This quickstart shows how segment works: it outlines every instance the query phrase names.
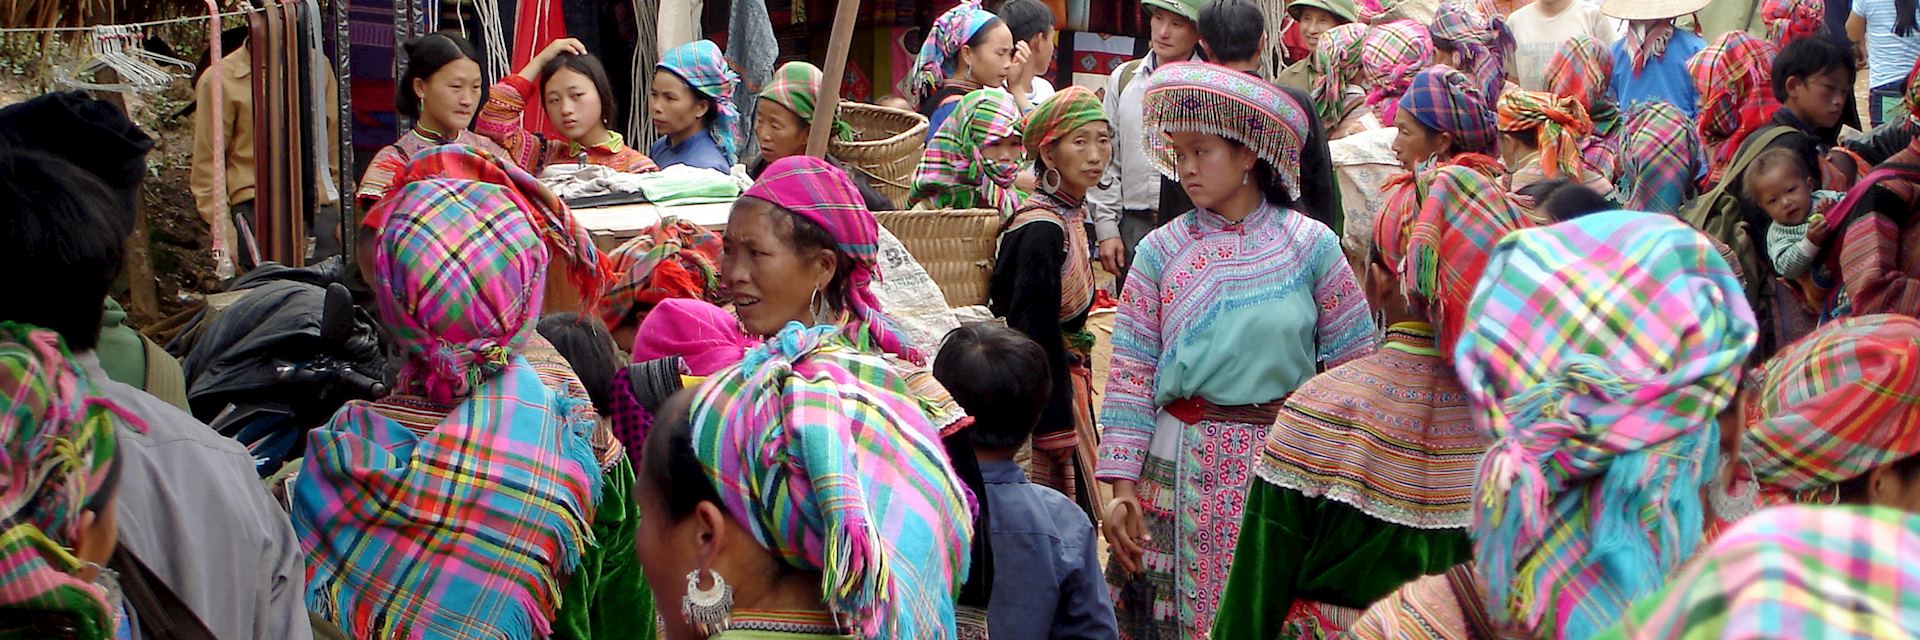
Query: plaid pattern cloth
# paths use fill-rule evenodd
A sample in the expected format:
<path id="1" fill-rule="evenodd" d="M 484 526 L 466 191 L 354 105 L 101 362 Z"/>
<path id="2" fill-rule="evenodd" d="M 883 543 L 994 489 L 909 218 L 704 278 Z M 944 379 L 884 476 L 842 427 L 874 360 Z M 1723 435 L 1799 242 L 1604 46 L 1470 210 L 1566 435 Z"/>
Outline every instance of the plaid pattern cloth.
<path id="1" fill-rule="evenodd" d="M 1043 151 L 1062 138 L 1088 124 L 1109 121 L 1100 98 L 1089 88 L 1073 85 L 1062 89 L 1035 107 L 1026 116 L 1022 124 L 1023 140 L 1028 157 L 1032 159 L 1040 158 Z"/>
<path id="2" fill-rule="evenodd" d="M 1426 197 L 1407 233 L 1407 257 L 1399 277 L 1409 298 L 1423 302 L 1437 328 L 1437 341 L 1440 353 L 1450 357 L 1460 334 L 1475 287 L 1495 245 L 1509 233 L 1531 225 L 1522 210 L 1501 185 L 1496 175 L 1464 166 L 1443 166 L 1432 171 Z"/>
<path id="3" fill-rule="evenodd" d="M 960 49 L 982 28 L 998 17 L 984 9 L 980 0 L 964 0 L 939 16 L 932 25 L 916 57 L 912 70 L 902 81 L 900 93 L 917 105 L 935 92 L 943 82 L 956 73 Z"/>
<path id="4" fill-rule="evenodd" d="M 717 269 L 722 247 L 722 236 L 691 222 L 670 215 L 609 253 L 607 259 L 612 282 L 602 300 L 600 315 L 610 332 L 634 324 L 637 315 L 670 298 L 691 298 L 721 304 Z"/>
<path id="5" fill-rule="evenodd" d="M 1688 62 L 1687 68 L 1700 98 L 1698 115 L 1700 140 L 1711 149 L 1709 183 L 1717 183 L 1747 136 L 1768 123 L 1780 106 L 1771 89 L 1771 67 L 1776 51 L 1772 44 L 1740 31 L 1732 31 L 1719 36 Z"/>
<path id="6" fill-rule="evenodd" d="M 1315 50 L 1309 57 L 1309 68 L 1316 78 L 1313 95 L 1315 109 L 1321 120 L 1329 129 L 1338 126 L 1348 113 L 1361 104 L 1359 97 L 1352 95 L 1356 89 L 1363 87 L 1360 43 L 1368 33 L 1368 26 L 1360 23 L 1348 23 L 1337 26 L 1323 34 Z"/>
<path id="7" fill-rule="evenodd" d="M 1496 12 L 1485 12 L 1480 8 L 1483 3 L 1478 0 L 1443 0 L 1435 10 L 1429 25 L 1430 36 L 1436 41 L 1452 42 L 1456 50 L 1455 61 L 1457 67 L 1470 73 L 1480 84 L 1482 96 L 1498 96 L 1505 85 L 1504 68 L 1506 54 L 1514 49 L 1515 43 L 1503 17 Z"/>
<path id="8" fill-rule="evenodd" d="M 1920 453 L 1920 322 L 1902 315 L 1872 315 L 1845 319 L 1822 327 L 1768 361 L 1752 409 L 1743 447 L 1756 479 L 1765 486 L 1791 492 L 1814 492 L 1862 475 L 1871 470 Z"/>
<path id="9" fill-rule="evenodd" d="M 1630 27 L 1623 36 L 1625 48 L 1631 52 L 1631 60 L 1633 68 L 1633 77 L 1637 78 L 1644 69 L 1648 61 L 1662 57 L 1675 31 L 1674 23 L 1671 19 L 1652 21 L 1633 21 L 1637 22 L 1652 22 L 1643 34 L 1639 29 Z"/>
<path id="10" fill-rule="evenodd" d="M 792 61 L 784 64 L 775 70 L 771 79 L 762 91 L 760 97 L 785 107 L 796 114 L 802 123 L 811 125 L 815 119 L 817 98 L 823 78 L 823 72 L 813 64 L 803 61 Z M 845 121 L 836 117 L 832 123 L 834 139 L 850 142 L 853 138 L 852 128 Z"/>
<path id="11" fill-rule="evenodd" d="M 1915 66 L 1910 71 L 1907 77 L 1906 89 L 1904 95 L 1904 102 L 1909 114 L 1909 121 L 1920 127 L 1920 83 L 1915 80 L 1920 80 L 1920 59 L 1916 59 Z"/>
<path id="12" fill-rule="evenodd" d="M 707 40 L 696 40 L 667 51 L 655 68 L 670 71 L 695 91 L 711 100 L 717 115 L 709 126 L 709 134 L 720 147 L 729 165 L 738 162 L 738 123 L 740 114 L 732 98 L 740 82 L 740 76 L 732 67 L 717 45 Z"/>
<path id="13" fill-rule="evenodd" d="M 1360 44 L 1359 71 L 1368 90 L 1365 103 L 1374 109 L 1382 123 L 1392 123 L 1396 111 L 1399 97 L 1404 94 L 1416 74 L 1431 63 L 1432 49 L 1427 28 L 1408 19 L 1370 27 Z"/>
<path id="14" fill-rule="evenodd" d="M 1705 160 L 1699 138 L 1692 123 L 1679 108 L 1662 101 L 1636 103 L 1628 113 L 1624 148 L 1632 150 L 1620 158 L 1617 193 L 1624 194 L 1624 209 L 1678 215 L 1679 207 L 1695 195 L 1696 177 Z"/>
<path id="15" fill-rule="evenodd" d="M 829 609 L 842 613 L 861 638 L 945 638 L 955 624 L 953 596 L 969 569 L 974 501 L 956 476 L 925 406 L 884 359 L 857 352 L 828 327 L 807 328 L 794 322 L 737 364 L 714 375 L 698 386 L 689 416 L 694 451 L 732 516 L 778 559 L 795 568 L 822 572 Z"/>
<path id="16" fill-rule="evenodd" d="M 1399 101 L 1399 108 L 1408 110 L 1420 122 L 1433 130 L 1453 134 L 1455 146 L 1464 152 L 1477 153 L 1493 153 L 1496 139 L 1496 115 L 1486 99 L 1484 94 L 1464 73 L 1439 65 L 1435 65 L 1419 72 Z"/>
<path id="17" fill-rule="evenodd" d="M 1150 78 L 1143 108 L 1143 128 L 1148 157 L 1165 176 L 1175 176 L 1174 154 L 1168 134 L 1175 132 L 1201 132 L 1220 136 L 1245 146 L 1276 172 L 1292 199 L 1300 199 L 1300 158 L 1302 137 L 1310 121 L 1305 107 L 1276 87 L 1249 74 L 1208 63 L 1182 62 L 1161 66 Z"/>
<path id="18" fill-rule="evenodd" d="M 1920 549 L 1920 516 L 1889 507 L 1855 506 L 1836 507 L 1786 506 L 1764 511 L 1746 518 L 1723 535 L 1692 565 L 1661 592 L 1638 605 L 1621 625 L 1600 637 L 1604 640 L 1643 640 L 1733 638 L 1758 640 L 1807 638 L 1893 640 L 1920 637 L 1920 568 L 1910 560 Z"/>
<path id="19" fill-rule="evenodd" d="M 878 223 L 845 171 L 821 159 L 808 156 L 796 156 L 776 160 L 765 169 L 760 179 L 741 195 L 766 201 L 821 226 L 835 239 L 839 252 L 853 260 L 847 307 L 852 316 L 844 330 L 856 345 L 871 346 L 915 363 L 925 362 L 894 321 L 885 314 L 870 286 L 877 277 Z"/>
<path id="20" fill-rule="evenodd" d="M 1632 600 L 1656 590 L 1668 572 L 1692 554 L 1704 531 L 1702 488 L 1718 463 L 1718 415 L 1735 396 L 1741 366 L 1756 343 L 1755 319 L 1738 280 L 1705 236 L 1669 215 L 1612 211 L 1511 234 L 1494 249 L 1473 299 L 1454 359 L 1477 424 L 1495 439 L 1480 466 L 1474 527 L 1476 560 L 1495 620 L 1542 637 L 1587 638 L 1616 622 Z"/>
<path id="21" fill-rule="evenodd" d="M 1611 96 L 1612 57 L 1606 45 L 1582 33 L 1570 39 L 1548 61 L 1544 76 L 1547 93 L 1576 100 L 1585 108 L 1593 128 L 1590 139 L 1583 144 L 1582 155 L 1590 166 L 1610 179 L 1614 174 L 1620 153 L 1617 137 L 1624 123 L 1620 110 Z"/>
<path id="22" fill-rule="evenodd" d="M 1824 22 L 1825 2 L 1821 0 L 1764 0 L 1760 7 L 1761 18 L 1766 24 L 1766 37 L 1775 47 L 1783 47 L 1789 42 L 1803 38 L 1818 35 Z"/>
<path id="23" fill-rule="evenodd" d="M 1544 174 L 1550 178 L 1561 175 L 1572 177 L 1583 176 L 1586 163 L 1581 151 L 1586 138 L 1592 131 L 1592 124 L 1583 106 L 1578 101 L 1548 93 L 1528 91 L 1513 91 L 1502 95 L 1497 102 L 1497 124 L 1500 131 L 1514 133 L 1535 130 Z"/>
<path id="24" fill-rule="evenodd" d="M 979 89 L 965 95 L 929 141 L 914 174 L 911 198 L 915 202 L 926 201 L 935 208 L 952 209 L 990 208 L 998 210 L 1004 219 L 1011 218 L 1022 198 L 1013 185 L 1020 166 L 989 159 L 984 153 L 986 148 L 1003 140 L 1021 135 L 1021 113 L 1011 94 L 1002 88 Z"/>

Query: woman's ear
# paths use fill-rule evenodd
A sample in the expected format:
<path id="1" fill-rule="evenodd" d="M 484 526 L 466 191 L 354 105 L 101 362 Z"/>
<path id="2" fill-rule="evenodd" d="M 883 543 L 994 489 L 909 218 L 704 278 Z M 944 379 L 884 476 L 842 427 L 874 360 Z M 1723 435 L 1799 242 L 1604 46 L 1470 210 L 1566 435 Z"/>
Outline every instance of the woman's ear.
<path id="1" fill-rule="evenodd" d="M 424 101 L 424 95 L 427 91 L 428 84 L 426 79 L 420 78 L 414 78 L 411 82 L 411 89 L 417 101 Z"/>
<path id="2" fill-rule="evenodd" d="M 727 516 L 720 506 L 711 502 L 700 502 L 696 506 L 691 518 L 697 553 L 697 566 L 703 569 L 710 569 L 715 559 L 734 541 L 729 539 L 730 533 L 727 526 Z"/>

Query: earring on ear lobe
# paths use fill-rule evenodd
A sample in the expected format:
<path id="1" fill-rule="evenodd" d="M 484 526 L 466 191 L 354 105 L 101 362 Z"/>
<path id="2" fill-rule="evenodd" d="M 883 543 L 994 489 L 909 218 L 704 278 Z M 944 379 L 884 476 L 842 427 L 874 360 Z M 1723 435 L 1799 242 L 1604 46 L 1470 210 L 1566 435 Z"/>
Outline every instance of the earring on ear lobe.
<path id="1" fill-rule="evenodd" d="M 713 635 L 726 630 L 731 624 L 731 610 L 734 603 L 733 591 L 720 574 L 710 569 L 704 570 L 713 585 L 704 589 L 699 586 L 702 570 L 696 569 L 687 574 L 686 593 L 683 597 L 683 614 L 689 624 L 702 634 Z"/>
<path id="2" fill-rule="evenodd" d="M 813 293 L 810 298 L 809 309 L 815 326 L 830 324 L 834 321 L 831 312 L 831 306 L 823 303 L 822 286 L 814 289 Z"/>

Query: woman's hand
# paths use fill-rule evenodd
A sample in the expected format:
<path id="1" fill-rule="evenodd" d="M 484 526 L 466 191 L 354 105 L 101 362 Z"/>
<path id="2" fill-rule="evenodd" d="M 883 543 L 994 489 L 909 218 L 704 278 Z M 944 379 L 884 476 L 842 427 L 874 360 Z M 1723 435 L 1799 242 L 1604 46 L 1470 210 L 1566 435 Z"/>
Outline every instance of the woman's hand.
<path id="1" fill-rule="evenodd" d="M 1103 534 L 1109 544 L 1112 557 L 1125 570 L 1131 573 L 1139 573 L 1144 552 L 1143 544 L 1150 540 L 1144 525 L 1144 513 L 1135 491 L 1136 482 L 1121 480 L 1112 483 L 1114 497 L 1108 501 L 1102 523 Z"/>
<path id="2" fill-rule="evenodd" d="M 533 57 L 518 75 L 530 81 L 535 81 L 541 69 L 550 61 L 561 54 L 587 55 L 588 52 L 581 41 L 575 38 L 563 38 L 555 40 Z"/>

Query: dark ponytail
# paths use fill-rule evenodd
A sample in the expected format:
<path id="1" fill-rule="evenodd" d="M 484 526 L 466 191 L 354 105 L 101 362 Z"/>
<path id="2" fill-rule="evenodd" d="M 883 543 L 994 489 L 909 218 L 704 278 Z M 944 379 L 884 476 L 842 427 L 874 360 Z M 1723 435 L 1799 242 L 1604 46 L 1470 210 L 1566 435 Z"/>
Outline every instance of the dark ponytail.
<path id="1" fill-rule="evenodd" d="M 1265 201 L 1281 208 L 1294 208 L 1297 203 L 1280 178 L 1281 174 L 1269 163 L 1262 159 L 1257 161 L 1252 172 L 1252 176 Z"/>
<path id="2" fill-rule="evenodd" d="M 1900 37 L 1908 37 L 1916 30 L 1916 0 L 1895 0 L 1896 23 L 1893 32 Z"/>

